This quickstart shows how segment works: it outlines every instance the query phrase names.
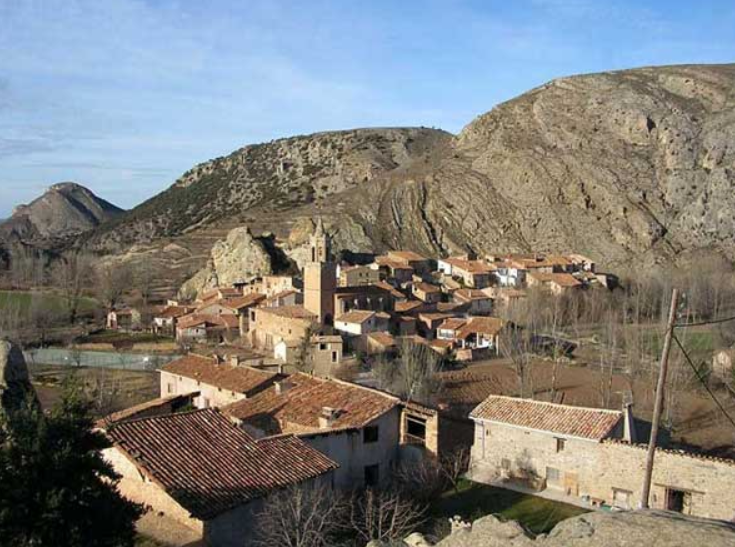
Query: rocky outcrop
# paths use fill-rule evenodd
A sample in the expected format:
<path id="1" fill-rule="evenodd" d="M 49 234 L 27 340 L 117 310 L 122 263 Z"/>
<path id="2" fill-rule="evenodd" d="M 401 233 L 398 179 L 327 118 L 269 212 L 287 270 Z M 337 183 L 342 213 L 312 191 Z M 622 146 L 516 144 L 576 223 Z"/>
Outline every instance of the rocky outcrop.
<path id="1" fill-rule="evenodd" d="M 29 401 L 36 402 L 35 391 L 32 387 L 28 370 L 23 354 L 19 347 L 5 340 L 0 339 L 0 407 L 5 410 L 12 410 Z"/>
<path id="2" fill-rule="evenodd" d="M 121 253 L 133 243 L 163 241 L 245 223 L 284 238 L 293 219 L 322 216 L 334 233 L 336 250 L 377 251 L 399 247 L 434 255 L 469 250 L 480 252 L 531 251 L 581 252 L 609 268 L 646 268 L 712 252 L 735 260 L 735 146 L 735 65 L 697 65 L 645 68 L 556 79 L 500 105 L 472 121 L 456 137 L 431 129 L 364 129 L 294 137 L 246 147 L 193 168 L 166 191 L 95 232 L 86 244 L 95 251 Z M 299 262 L 299 244 L 292 241 L 285 248 Z"/>
<path id="3" fill-rule="evenodd" d="M 255 277 L 269 274 L 273 272 L 273 262 L 265 244 L 253 236 L 248 227 L 239 227 L 230 231 L 226 238 L 215 243 L 211 251 L 211 255 L 205 267 L 184 283 L 180 291 L 181 296 L 187 298 L 194 298 L 203 291 L 219 286 L 230 286 L 235 283 L 246 281 Z"/>
<path id="4" fill-rule="evenodd" d="M 515 521 L 503 522 L 492 516 L 486 516 L 474 522 L 471 527 L 459 529 L 438 543 L 436 547 L 627 547 L 638 545 L 649 547 L 690 547 L 696 545 L 706 545 L 710 547 L 728 547 L 735 544 L 735 524 L 685 516 L 680 514 L 660 511 L 636 511 L 632 512 L 609 513 L 595 512 L 568 519 L 560 523 L 547 535 L 531 539 Z M 424 547 L 429 544 L 422 538 L 415 534 L 404 541 L 403 546 Z"/>
<path id="5" fill-rule="evenodd" d="M 17 206 L 10 218 L 0 223 L 0 235 L 8 238 L 12 237 L 28 242 L 46 239 L 60 239 L 81 234 L 95 228 L 104 222 L 121 214 L 123 210 L 100 198 L 83 186 L 70 182 L 54 184 L 41 196 L 29 204 Z"/>

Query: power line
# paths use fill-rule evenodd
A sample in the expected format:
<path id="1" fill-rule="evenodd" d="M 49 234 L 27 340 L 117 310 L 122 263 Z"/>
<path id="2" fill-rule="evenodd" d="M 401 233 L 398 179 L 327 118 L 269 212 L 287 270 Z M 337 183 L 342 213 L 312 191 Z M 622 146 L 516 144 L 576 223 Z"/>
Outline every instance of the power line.
<path id="1" fill-rule="evenodd" d="M 731 417 L 712 391 L 705 380 L 701 375 L 695 364 L 693 362 L 677 336 L 674 333 L 673 338 L 689 365 L 693 370 L 697 378 L 706 390 L 719 409 L 725 416 L 735 429 L 735 420 Z"/>
<path id="2" fill-rule="evenodd" d="M 730 317 L 714 320 L 706 321 L 691 323 L 682 323 L 674 325 L 677 328 L 686 328 L 691 327 L 712 325 L 719 324 L 732 321 L 735 321 L 735 316 Z"/>

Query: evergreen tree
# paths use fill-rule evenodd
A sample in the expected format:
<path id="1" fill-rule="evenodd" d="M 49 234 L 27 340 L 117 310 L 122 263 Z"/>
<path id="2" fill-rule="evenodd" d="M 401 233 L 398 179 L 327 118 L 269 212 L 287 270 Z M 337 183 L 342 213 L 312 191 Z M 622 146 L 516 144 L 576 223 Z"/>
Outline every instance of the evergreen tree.
<path id="1" fill-rule="evenodd" d="M 135 522 L 143 512 L 143 507 L 123 498 L 117 488 L 118 477 L 111 466 L 103 459 L 101 451 L 109 445 L 104 435 L 94 431 L 89 402 L 84 397 L 80 386 L 74 379 L 65 383 L 62 400 L 48 415 L 44 414 L 34 399 L 13 410 L 0 410 L 0 537 L 5 547 L 44 547 L 48 546 L 89 547 L 131 547 L 135 540 Z"/>

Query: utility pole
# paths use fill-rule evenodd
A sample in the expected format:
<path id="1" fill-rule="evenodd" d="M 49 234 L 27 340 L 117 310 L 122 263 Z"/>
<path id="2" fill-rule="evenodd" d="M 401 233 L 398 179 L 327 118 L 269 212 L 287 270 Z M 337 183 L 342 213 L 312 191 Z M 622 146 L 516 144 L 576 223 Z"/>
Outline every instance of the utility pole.
<path id="1" fill-rule="evenodd" d="M 678 302 L 678 292 L 676 288 L 672 290 L 670 311 L 662 350 L 659 375 L 657 385 L 655 402 L 652 421 L 651 435 L 649 441 L 640 507 L 644 509 L 649 508 L 649 502 L 653 469 L 660 418 L 663 408 L 665 383 L 667 375 L 669 355 L 676 317 Z"/>

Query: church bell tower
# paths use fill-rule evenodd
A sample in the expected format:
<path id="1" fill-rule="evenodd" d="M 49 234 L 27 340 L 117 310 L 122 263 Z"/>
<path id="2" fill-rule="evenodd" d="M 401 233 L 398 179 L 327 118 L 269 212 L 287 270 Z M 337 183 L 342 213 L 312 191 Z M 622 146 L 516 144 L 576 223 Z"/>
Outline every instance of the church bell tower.
<path id="1" fill-rule="evenodd" d="M 311 238 L 309 259 L 304 268 L 304 308 L 318 317 L 318 321 L 322 324 L 332 325 L 334 318 L 334 302 L 337 282 L 336 277 L 336 265 L 333 261 L 331 253 L 331 242 L 329 237 L 325 232 L 321 218 L 318 218 L 315 231 Z"/>

